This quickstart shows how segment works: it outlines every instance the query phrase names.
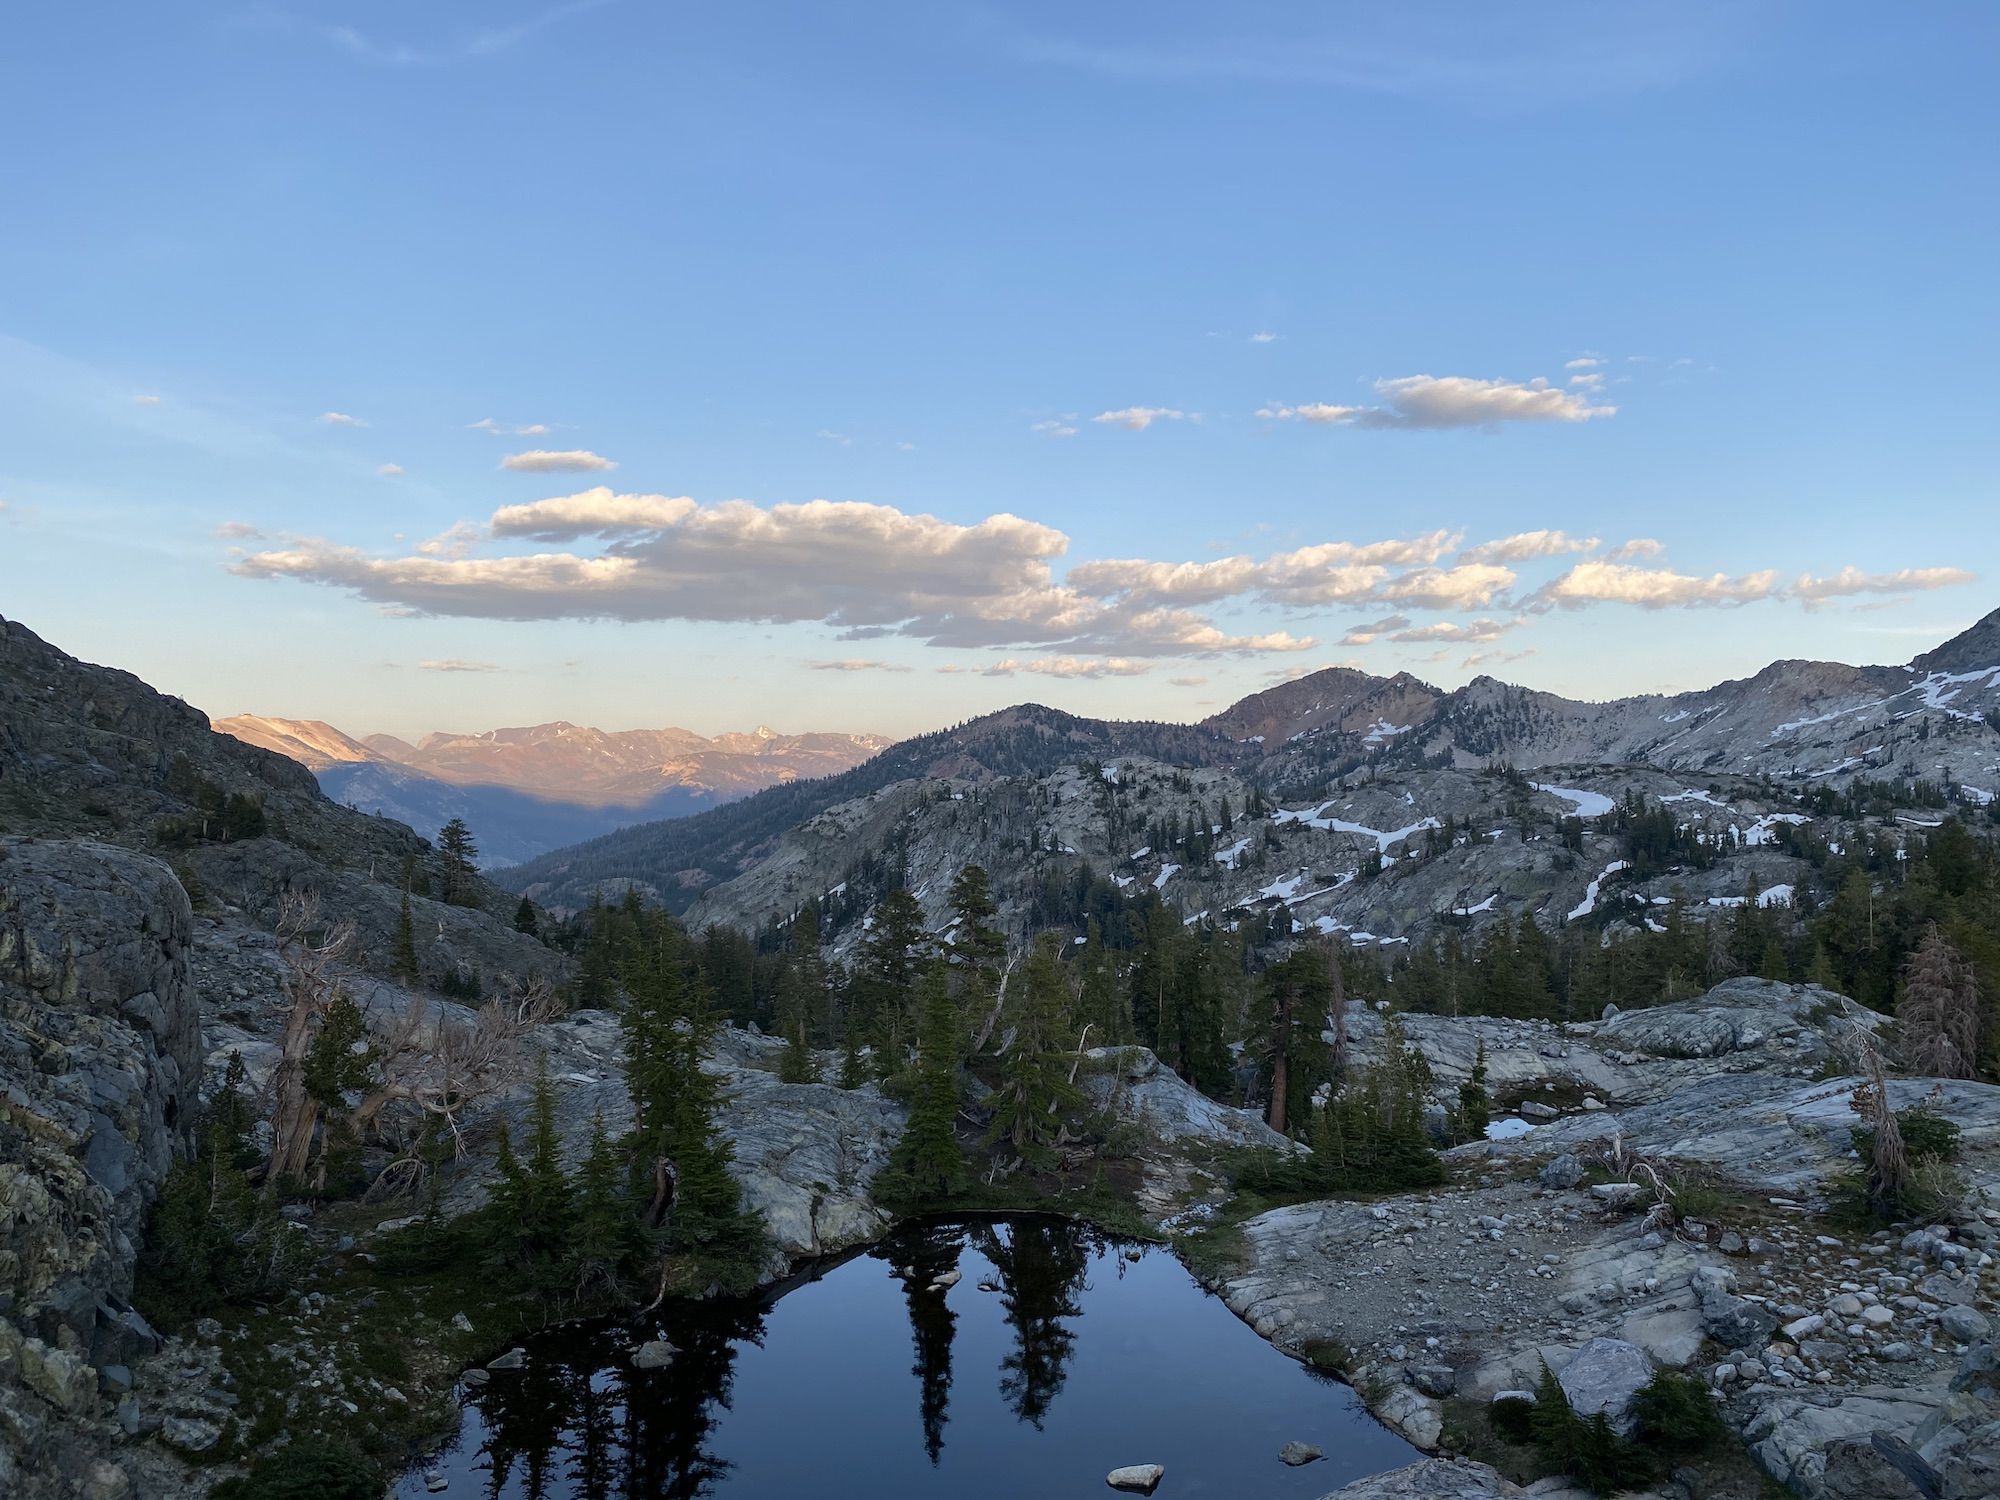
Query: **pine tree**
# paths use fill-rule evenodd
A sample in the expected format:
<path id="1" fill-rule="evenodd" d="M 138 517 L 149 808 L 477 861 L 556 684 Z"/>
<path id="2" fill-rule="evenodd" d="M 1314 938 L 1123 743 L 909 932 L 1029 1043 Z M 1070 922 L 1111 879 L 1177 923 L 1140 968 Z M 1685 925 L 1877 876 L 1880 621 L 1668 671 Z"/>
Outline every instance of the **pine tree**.
<path id="1" fill-rule="evenodd" d="M 1484 1138 L 1491 1117 L 1491 1101 L 1486 1086 L 1488 1072 L 1486 1052 L 1482 1035 L 1477 1042 L 1474 1064 L 1469 1079 L 1459 1088 L 1459 1128 L 1462 1139 L 1475 1140 Z"/>
<path id="2" fill-rule="evenodd" d="M 475 879 L 477 872 L 478 848 L 470 829 L 461 818 L 453 817 L 441 827 L 436 841 L 443 898 L 447 904 L 468 905 L 476 901 Z"/>
<path id="3" fill-rule="evenodd" d="M 685 973 L 681 953 L 664 939 L 638 958 L 625 976 L 632 999 L 621 1015 L 635 1118 L 634 1142 L 652 1181 L 647 1220 L 662 1229 L 667 1251 L 689 1262 L 682 1269 L 697 1278 L 740 1287 L 753 1280 L 766 1249 L 761 1220 L 743 1209 L 736 1182 L 728 1171 L 730 1151 L 715 1125 L 722 1098 L 720 1079 L 701 1065 L 716 1023 L 699 984 Z"/>
<path id="4" fill-rule="evenodd" d="M 905 1063 L 901 1044 L 912 1003 L 914 980 L 929 945 L 921 908 L 909 891 L 899 888 L 889 893 L 875 908 L 871 927 L 850 985 L 849 1027 L 859 1026 L 863 1039 L 877 1047 L 875 1063 L 880 1076 L 887 1077 L 901 1071 Z"/>
<path id="5" fill-rule="evenodd" d="M 1079 1093 L 1068 1080 L 1069 1054 L 1064 1050 L 1069 1026 L 1070 994 L 1053 938 L 1045 935 L 1034 947 L 1022 969 L 1018 1003 L 1013 1008 L 1014 1039 L 1002 1059 L 1000 1087 L 996 1090 L 989 1140 L 1006 1140 L 1023 1159 L 1035 1165 L 1044 1162 L 1063 1137 L 1062 1107 L 1075 1102 Z"/>
<path id="6" fill-rule="evenodd" d="M 897 1190 L 916 1201 L 928 1201 L 946 1197 L 965 1186 L 966 1172 L 955 1129 L 960 1099 L 959 1070 L 965 1045 L 959 1009 L 951 993 L 948 971 L 941 965 L 933 965 L 919 985 L 922 1019 L 919 1037 L 919 1058 L 908 1123 L 891 1156 L 890 1173 Z"/>
<path id="7" fill-rule="evenodd" d="M 402 896 L 398 924 L 392 955 L 391 969 L 394 976 L 408 983 L 416 983 L 420 978 L 420 965 L 415 943 L 409 890 L 406 886 Z"/>
<path id="8" fill-rule="evenodd" d="M 635 1208 L 621 1180 L 625 1172 L 618 1151 L 605 1130 L 602 1114 L 594 1115 L 588 1149 L 574 1184 L 574 1232 L 569 1247 L 577 1295 L 601 1294 L 618 1295 L 625 1273 L 642 1259 L 646 1243 Z"/>
<path id="9" fill-rule="evenodd" d="M 531 936 L 539 937 L 539 922 L 537 913 L 531 900 L 524 894 L 516 910 L 513 920 L 514 929 L 518 932 Z"/>

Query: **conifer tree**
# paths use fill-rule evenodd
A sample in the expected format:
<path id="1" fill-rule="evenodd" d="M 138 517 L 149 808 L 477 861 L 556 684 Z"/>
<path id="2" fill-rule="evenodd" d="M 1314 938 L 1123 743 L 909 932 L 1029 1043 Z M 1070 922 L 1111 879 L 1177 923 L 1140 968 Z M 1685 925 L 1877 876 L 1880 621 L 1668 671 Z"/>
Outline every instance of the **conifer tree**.
<path id="1" fill-rule="evenodd" d="M 512 920 L 515 931 L 531 936 L 539 937 L 539 922 L 537 913 L 530 898 L 523 895 Z"/>
<path id="2" fill-rule="evenodd" d="M 881 1076 L 888 1077 L 903 1069 L 902 1038 L 908 1034 L 906 1022 L 911 1009 L 915 978 L 929 945 L 921 908 L 909 890 L 899 888 L 890 892 L 874 909 L 872 924 L 850 983 L 850 1027 L 859 1024 L 864 1039 L 876 1047 L 876 1067 Z"/>
<path id="3" fill-rule="evenodd" d="M 908 1123 L 891 1156 L 890 1170 L 897 1185 L 916 1200 L 945 1198 L 965 1186 L 966 1173 L 955 1130 L 960 1096 L 959 1071 L 964 1043 L 959 1009 L 951 993 L 948 970 L 941 964 L 932 965 L 919 985 L 922 1016 L 917 1074 Z"/>
<path id="4" fill-rule="evenodd" d="M 574 1230 L 570 1250 L 578 1296 L 619 1294 L 625 1272 L 642 1258 L 646 1240 L 623 1180 L 624 1172 L 619 1152 L 605 1130 L 602 1114 L 594 1115 L 587 1153 L 576 1178 L 574 1197 Z"/>
<path id="5" fill-rule="evenodd" d="M 1491 1118 L 1491 1101 L 1486 1086 L 1488 1072 L 1486 1051 L 1482 1035 L 1477 1041 L 1474 1064 L 1469 1078 L 1459 1089 L 1459 1126 L 1462 1139 L 1477 1140 L 1484 1137 Z"/>
<path id="6" fill-rule="evenodd" d="M 416 949 L 409 890 L 406 885 L 402 895 L 397 931 L 392 952 L 391 970 L 396 977 L 407 983 L 416 983 L 420 977 L 420 965 Z"/>
<path id="7" fill-rule="evenodd" d="M 440 828 L 436 843 L 443 900 L 448 904 L 461 905 L 471 904 L 475 897 L 474 888 L 479 850 L 473 835 L 463 819 L 454 816 Z"/>
<path id="8" fill-rule="evenodd" d="M 1018 1002 L 1013 1007 L 1014 1038 L 1002 1059 L 1000 1086 L 995 1092 L 989 1139 L 1006 1141 L 1024 1159 L 1035 1165 L 1045 1162 L 1062 1137 L 1062 1108 L 1078 1099 L 1078 1092 L 1068 1079 L 1070 1057 L 1065 1048 L 1070 1026 L 1070 992 L 1052 936 L 1045 935 L 1031 952 L 1021 971 Z"/>
<path id="9" fill-rule="evenodd" d="M 701 1065 L 716 1024 L 698 980 L 686 973 L 682 954 L 665 938 L 649 947 L 631 966 L 625 980 L 632 999 L 621 1014 L 635 1120 L 634 1141 L 651 1182 L 647 1221 L 661 1229 L 667 1251 L 692 1263 L 684 1269 L 724 1284 L 743 1285 L 752 1280 L 765 1249 L 761 1221 L 742 1208 L 738 1186 L 727 1170 L 731 1152 L 715 1125 L 721 1101 L 721 1081 Z"/>

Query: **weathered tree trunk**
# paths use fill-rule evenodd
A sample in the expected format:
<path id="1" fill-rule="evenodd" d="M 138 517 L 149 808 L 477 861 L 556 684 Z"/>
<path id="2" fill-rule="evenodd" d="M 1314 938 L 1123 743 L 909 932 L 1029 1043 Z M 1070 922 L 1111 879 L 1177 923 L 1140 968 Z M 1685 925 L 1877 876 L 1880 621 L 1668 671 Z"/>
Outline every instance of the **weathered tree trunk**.
<path id="1" fill-rule="evenodd" d="M 1271 1092 L 1267 1118 L 1271 1129 L 1282 1135 L 1287 1133 L 1287 1107 L 1289 1084 L 1289 1056 L 1294 996 L 1293 986 L 1288 982 L 1281 987 L 1274 1027 L 1275 1034 Z"/>

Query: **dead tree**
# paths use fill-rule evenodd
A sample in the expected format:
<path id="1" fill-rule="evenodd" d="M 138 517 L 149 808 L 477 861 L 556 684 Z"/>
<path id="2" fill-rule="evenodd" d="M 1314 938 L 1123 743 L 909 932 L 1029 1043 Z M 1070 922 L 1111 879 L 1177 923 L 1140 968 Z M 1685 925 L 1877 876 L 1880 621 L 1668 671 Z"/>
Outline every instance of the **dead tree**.
<path id="1" fill-rule="evenodd" d="M 365 1134 L 382 1138 L 389 1114 L 398 1107 L 416 1111 L 419 1119 L 450 1134 L 454 1157 L 465 1154 L 460 1122 L 467 1107 L 516 1085 L 528 1072 L 526 1036 L 559 1012 L 559 1001 L 546 983 L 537 977 L 524 986 L 510 984 L 467 1016 L 445 1012 L 419 994 L 385 1027 L 376 1029 L 377 1074 L 354 1114 L 357 1127 Z M 424 1163 L 408 1149 L 381 1174 L 371 1191 L 389 1196 L 417 1186 L 425 1171 Z"/>
<path id="2" fill-rule="evenodd" d="M 1976 1076 L 1979 1050 L 1980 1009 L 1978 983 L 1971 968 L 1946 941 L 1934 922 L 1903 967 L 1904 990 L 1896 1009 L 1897 1032 L 1904 1063 L 1911 1072 L 1921 1076 L 1966 1079 Z"/>
<path id="3" fill-rule="evenodd" d="M 265 1190 L 272 1193 L 282 1179 L 302 1177 L 309 1163 L 319 1121 L 319 1104 L 307 1085 L 307 1060 L 329 1011 L 342 996 L 342 977 L 355 944 L 352 924 L 343 922 L 326 931 L 320 928 L 317 895 L 292 892 L 282 899 L 277 930 L 279 951 L 284 965 L 283 991 L 287 1008 L 278 1063 L 271 1078 L 273 1145 L 266 1171 Z"/>

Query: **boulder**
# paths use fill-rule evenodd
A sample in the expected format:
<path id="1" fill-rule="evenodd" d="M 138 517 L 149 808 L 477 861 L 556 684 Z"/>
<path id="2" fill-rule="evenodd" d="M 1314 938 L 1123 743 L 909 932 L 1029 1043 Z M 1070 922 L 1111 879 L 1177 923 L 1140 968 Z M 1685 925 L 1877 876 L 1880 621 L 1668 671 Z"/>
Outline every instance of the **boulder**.
<path id="1" fill-rule="evenodd" d="M 1291 1467 L 1299 1467 L 1324 1458 L 1324 1453 L 1317 1447 L 1294 1439 L 1284 1444 L 1279 1451 L 1279 1457 L 1284 1464 Z"/>
<path id="2" fill-rule="evenodd" d="M 1557 1375 L 1566 1399 L 1577 1414 L 1587 1418 L 1603 1412 L 1616 1431 L 1627 1432 L 1634 1423 L 1629 1410 L 1634 1396 L 1653 1376 L 1653 1361 L 1641 1347 L 1622 1339 L 1596 1338 L 1585 1344 Z"/>
<path id="3" fill-rule="evenodd" d="M 1111 1488 L 1149 1494 L 1156 1489 L 1164 1476 L 1164 1467 L 1158 1464 L 1142 1464 L 1116 1467 L 1106 1475 L 1106 1482 Z"/>
<path id="4" fill-rule="evenodd" d="M 667 1340 L 651 1340 L 642 1344 L 633 1354 L 630 1362 L 633 1368 L 640 1370 L 654 1370 L 664 1368 L 671 1364 L 678 1350 Z"/>

